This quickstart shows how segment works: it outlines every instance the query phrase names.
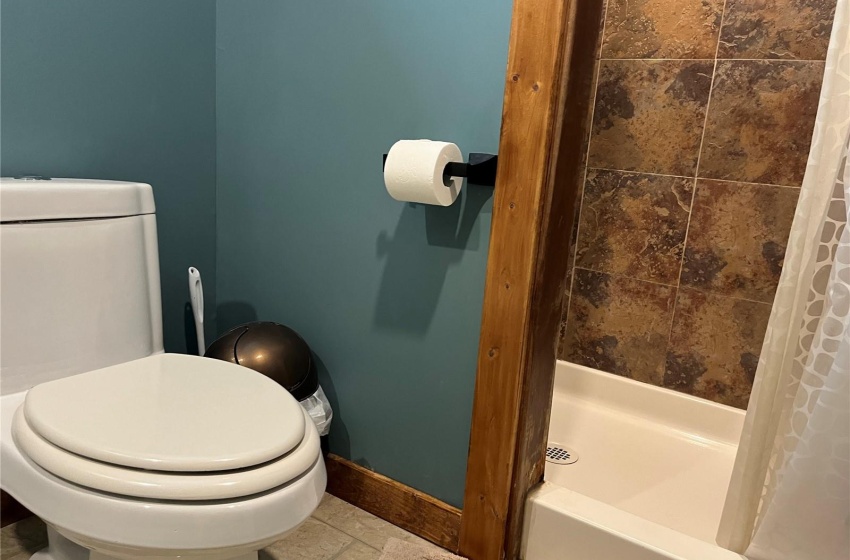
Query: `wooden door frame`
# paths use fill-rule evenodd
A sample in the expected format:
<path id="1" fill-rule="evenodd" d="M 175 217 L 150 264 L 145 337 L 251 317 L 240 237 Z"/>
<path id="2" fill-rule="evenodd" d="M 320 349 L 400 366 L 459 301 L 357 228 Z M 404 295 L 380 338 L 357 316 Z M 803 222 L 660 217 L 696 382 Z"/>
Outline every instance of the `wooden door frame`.
<path id="1" fill-rule="evenodd" d="M 459 553 L 474 560 L 498 560 L 519 558 L 525 500 L 530 489 L 542 480 L 551 403 L 557 342 L 567 273 L 569 240 L 576 201 L 583 177 L 583 145 L 588 132 L 596 49 L 602 13 L 602 0 L 514 0 L 498 163 L 484 299 L 466 483 L 459 538 Z"/>

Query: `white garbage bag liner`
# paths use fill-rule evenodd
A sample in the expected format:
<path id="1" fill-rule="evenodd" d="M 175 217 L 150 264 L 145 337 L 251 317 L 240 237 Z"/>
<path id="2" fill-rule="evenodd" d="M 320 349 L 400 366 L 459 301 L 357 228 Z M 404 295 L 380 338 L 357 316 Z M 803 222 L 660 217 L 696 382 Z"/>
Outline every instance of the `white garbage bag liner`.
<path id="1" fill-rule="evenodd" d="M 333 410 L 321 386 L 319 386 L 315 393 L 299 402 L 312 419 L 316 426 L 320 436 L 324 436 L 328 434 L 333 416 Z"/>

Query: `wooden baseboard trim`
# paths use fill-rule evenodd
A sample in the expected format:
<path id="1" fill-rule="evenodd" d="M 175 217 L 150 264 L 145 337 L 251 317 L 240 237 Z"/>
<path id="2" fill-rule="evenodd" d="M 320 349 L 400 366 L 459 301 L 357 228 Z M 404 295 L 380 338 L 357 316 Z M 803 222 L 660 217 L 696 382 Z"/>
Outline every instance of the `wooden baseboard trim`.
<path id="1" fill-rule="evenodd" d="M 461 517 L 461 510 L 445 503 L 429 495 L 335 455 L 330 454 L 325 458 L 328 474 L 328 492 L 337 497 L 410 532 L 453 552 L 457 551 Z"/>
<path id="2" fill-rule="evenodd" d="M 22 505 L 10 495 L 0 489 L 0 526 L 4 527 L 11 524 L 33 515 L 29 510 Z"/>

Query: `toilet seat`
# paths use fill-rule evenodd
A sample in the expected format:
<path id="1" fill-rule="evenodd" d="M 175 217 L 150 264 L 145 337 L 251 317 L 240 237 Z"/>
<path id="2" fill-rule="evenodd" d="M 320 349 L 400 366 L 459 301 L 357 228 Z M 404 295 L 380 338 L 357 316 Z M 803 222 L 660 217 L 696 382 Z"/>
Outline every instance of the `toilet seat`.
<path id="1" fill-rule="evenodd" d="M 24 405 L 26 420 L 36 433 L 55 446 L 84 457 L 120 466 L 152 470 L 198 472 L 247 468 L 276 459 L 292 450 L 304 438 L 305 422 L 300 405 L 285 389 L 269 378 L 253 370 L 224 361 L 178 354 L 159 354 L 44 383 L 29 390 Z"/>
<path id="2" fill-rule="evenodd" d="M 216 500 L 237 498 L 259 493 L 288 483 L 310 469 L 320 457 L 320 443 L 318 433 L 311 421 L 301 443 L 287 455 L 255 468 L 215 472 L 191 473 L 173 473 L 125 468 L 89 459 L 67 452 L 41 438 L 29 425 L 21 405 L 16 412 L 12 424 L 13 436 L 18 447 L 36 464 L 53 475 L 85 487 L 118 495 L 140 498 L 166 500 Z"/>
<path id="3" fill-rule="evenodd" d="M 262 493 L 230 500 L 197 501 L 149 500 L 122 496 L 86 488 L 55 476 L 40 467 L 22 453 L 12 434 L 12 419 L 25 398 L 24 392 L 0 396 L 0 486 L 21 502 L 34 514 L 45 519 L 78 542 L 101 543 L 96 547 L 108 553 L 108 544 L 148 551 L 154 557 L 157 551 L 184 550 L 187 558 L 216 560 L 212 554 L 191 555 L 191 551 L 228 549 L 245 544 L 271 542 L 298 525 L 313 513 L 324 493 L 326 482 L 324 463 L 320 457 L 309 470 L 291 482 Z"/>
<path id="4" fill-rule="evenodd" d="M 58 477 L 81 486 L 122 496 L 162 500 L 217 500 L 238 498 L 262 492 L 291 482 L 312 468 L 321 455 L 318 432 L 307 414 L 285 389 L 254 371 L 223 362 L 189 356 L 158 355 L 51 382 L 33 388 L 14 415 L 11 432 L 19 449 L 40 467 Z M 216 434 L 208 431 L 217 428 L 197 421 L 211 418 L 203 412 L 232 394 L 256 403 L 259 415 L 246 412 L 252 423 L 268 414 L 276 421 L 270 426 L 257 428 L 262 434 L 252 440 L 245 427 L 229 431 L 216 452 Z M 155 434 L 162 438 L 123 443 L 120 434 Z M 286 448 L 283 454 L 257 464 L 255 458 L 276 448 Z M 223 417 L 229 422 L 237 421 L 246 408 L 237 406 Z M 139 425 L 165 418 L 183 425 Z M 180 451 L 181 438 L 197 435 L 201 442 L 185 441 L 186 453 Z M 119 417 L 102 430 L 98 429 L 113 414 Z M 182 408 L 181 402 L 195 399 L 196 403 Z M 137 389 L 137 393 L 120 393 L 129 387 Z M 137 467 L 138 463 L 157 467 L 144 469 Z M 218 466 L 246 465 L 233 468 L 214 468 Z M 291 420 L 294 411 L 299 422 Z M 193 465 L 203 469 L 186 470 Z M 240 432 L 247 436 L 238 441 Z M 104 456 L 120 461 L 104 460 Z"/>

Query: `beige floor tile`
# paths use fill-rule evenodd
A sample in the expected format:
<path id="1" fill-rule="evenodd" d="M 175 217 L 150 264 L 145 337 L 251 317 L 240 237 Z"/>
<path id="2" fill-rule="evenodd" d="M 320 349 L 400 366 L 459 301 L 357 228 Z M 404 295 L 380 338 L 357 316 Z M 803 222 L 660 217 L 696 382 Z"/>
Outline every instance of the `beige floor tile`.
<path id="1" fill-rule="evenodd" d="M 314 517 L 354 537 L 372 547 L 381 550 L 388 539 L 394 537 L 408 542 L 412 542 L 429 546 L 434 546 L 420 538 L 373 515 L 347 503 L 327 493 L 315 513 Z"/>
<path id="2" fill-rule="evenodd" d="M 381 552 L 359 541 L 355 541 L 351 544 L 337 556 L 335 560 L 376 560 L 381 556 Z"/>
<path id="3" fill-rule="evenodd" d="M 401 539 L 407 542 L 418 545 L 428 550 L 438 551 L 443 552 L 447 552 L 447 550 L 441 547 L 419 537 L 411 534 L 409 534 L 408 538 Z"/>
<path id="4" fill-rule="evenodd" d="M 348 545 L 354 541 L 352 537 L 316 519 L 310 518 L 291 534 L 260 552 L 258 560 L 329 560 L 333 558 Z"/>
<path id="5" fill-rule="evenodd" d="M 386 541 L 391 537 L 418 544 L 434 550 L 443 550 L 434 545 L 377 517 L 327 494 L 313 517 L 309 519 L 292 534 L 261 551 L 259 560 L 377 560 Z M 32 554 L 46 545 L 46 532 L 43 522 L 37 518 L 31 518 L 6 527 L 1 530 L 0 560 L 26 560 Z"/>
<path id="6" fill-rule="evenodd" d="M 330 494 L 325 493 L 319 505 L 313 514 L 313 517 L 325 522 L 329 522 L 332 518 L 337 517 L 340 513 L 345 511 L 347 506 L 348 508 L 355 507 Z"/>
<path id="7" fill-rule="evenodd" d="M 21 544 L 15 532 L 15 525 L 10 525 L 0 530 L 0 557 L 4 560 L 11 558 L 19 553 L 22 549 Z"/>
<path id="8" fill-rule="evenodd" d="M 444 560 L 467 560 L 437 546 L 430 543 L 414 542 L 408 542 L 397 539 L 390 539 L 384 547 L 384 554 L 389 552 L 393 558 L 405 558 L 427 560 L 435 560 L 439 559 Z"/>

